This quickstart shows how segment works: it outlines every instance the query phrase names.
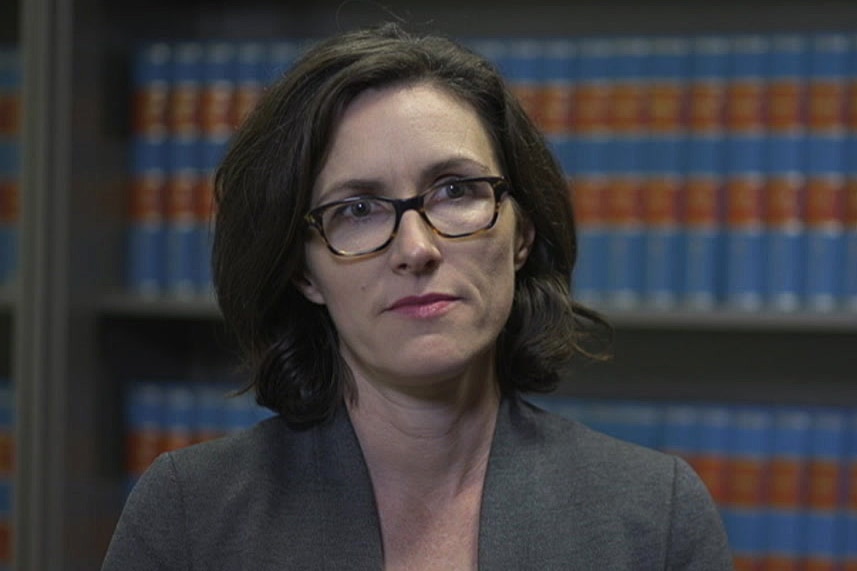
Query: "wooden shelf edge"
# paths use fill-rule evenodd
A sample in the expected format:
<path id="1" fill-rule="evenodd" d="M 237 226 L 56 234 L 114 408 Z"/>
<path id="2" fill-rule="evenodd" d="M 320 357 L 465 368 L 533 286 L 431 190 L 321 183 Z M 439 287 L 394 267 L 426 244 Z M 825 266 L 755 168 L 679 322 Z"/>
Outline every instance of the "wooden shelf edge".
<path id="1" fill-rule="evenodd" d="M 129 293 L 115 293 L 107 296 L 98 304 L 97 309 L 102 316 L 113 317 L 131 317 L 161 319 L 221 319 L 221 314 L 213 296 L 180 297 L 162 296 L 146 296 Z"/>

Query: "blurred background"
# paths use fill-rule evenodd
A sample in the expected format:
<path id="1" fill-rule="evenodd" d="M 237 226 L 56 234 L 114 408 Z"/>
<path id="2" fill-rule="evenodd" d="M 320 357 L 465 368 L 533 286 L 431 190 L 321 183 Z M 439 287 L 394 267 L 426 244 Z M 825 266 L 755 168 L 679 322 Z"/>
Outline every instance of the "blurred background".
<path id="1" fill-rule="evenodd" d="M 337 31 L 395 19 L 416 32 L 437 32 L 461 40 L 493 61 L 544 133 L 566 175 L 578 225 L 579 265 L 570 280 L 574 297 L 605 314 L 616 328 L 611 362 L 571 364 L 556 395 L 533 397 L 534 402 L 616 436 L 683 456 L 699 471 L 722 510 L 739 570 L 857 569 L 857 7 L 850 1 L 737 2 L 625 1 L 369 1 L 179 0 L 0 0 L 0 569 L 69 570 L 98 568 L 129 487 L 161 451 L 223 435 L 271 415 L 246 397 L 228 397 L 244 378 L 236 351 L 212 298 L 208 261 L 212 213 L 211 176 L 232 134 L 262 92 L 315 40 Z"/>

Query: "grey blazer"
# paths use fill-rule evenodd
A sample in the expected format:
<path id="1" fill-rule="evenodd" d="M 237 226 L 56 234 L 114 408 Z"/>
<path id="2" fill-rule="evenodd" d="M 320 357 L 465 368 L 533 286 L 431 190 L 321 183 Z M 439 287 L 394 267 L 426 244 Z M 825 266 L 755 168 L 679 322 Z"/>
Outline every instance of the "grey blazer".
<path id="1" fill-rule="evenodd" d="M 291 429 L 281 418 L 273 418 L 239 434 L 162 455 L 141 478 L 127 501 L 103 564 L 103 571 L 166 570 L 251 570 L 380 569 L 384 566 L 379 519 L 367 468 L 346 410 L 342 406 L 332 421 L 301 431 Z M 545 412 L 514 396 L 501 403 L 483 492 L 478 549 L 480 570 L 732 570 L 731 556 L 719 515 L 704 485 L 683 460 L 607 437 L 572 421 Z"/>

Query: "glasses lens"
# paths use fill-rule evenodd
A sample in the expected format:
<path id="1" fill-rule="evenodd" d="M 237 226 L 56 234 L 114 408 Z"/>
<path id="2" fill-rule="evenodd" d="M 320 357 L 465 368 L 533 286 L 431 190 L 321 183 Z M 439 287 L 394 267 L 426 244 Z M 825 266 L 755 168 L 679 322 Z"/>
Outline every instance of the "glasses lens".
<path id="1" fill-rule="evenodd" d="M 325 235 L 332 248 L 344 254 L 358 254 L 371 251 L 382 245 L 390 236 L 393 231 L 395 223 L 395 209 L 393 205 L 387 202 L 370 198 L 359 198 L 333 206 L 323 213 L 322 222 Z"/>
<path id="2" fill-rule="evenodd" d="M 425 197 L 424 208 L 427 216 L 435 228 L 442 233 L 449 236 L 461 236 L 473 233 L 488 227 L 494 219 L 495 209 L 495 199 L 494 190 L 490 182 L 483 180 L 464 180 L 445 183 L 435 188 Z"/>

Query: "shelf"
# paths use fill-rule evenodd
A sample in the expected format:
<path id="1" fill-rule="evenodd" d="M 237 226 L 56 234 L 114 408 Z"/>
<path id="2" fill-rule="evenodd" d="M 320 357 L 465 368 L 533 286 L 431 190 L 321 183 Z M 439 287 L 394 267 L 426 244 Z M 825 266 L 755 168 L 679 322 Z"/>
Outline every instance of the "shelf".
<path id="1" fill-rule="evenodd" d="M 745 311 L 728 309 L 702 310 L 693 310 L 673 309 L 669 310 L 641 309 L 637 310 L 597 308 L 614 327 L 622 329 L 641 329 L 726 330 L 755 331 L 832 332 L 849 332 L 857 334 L 857 312 L 845 310 L 827 312 L 809 311 L 805 310 L 790 312 L 760 311 Z"/>
<path id="2" fill-rule="evenodd" d="M 191 319 L 218 320 L 222 317 L 213 297 L 178 298 L 165 296 L 159 297 L 150 297 L 133 294 L 119 293 L 107 296 L 98 306 L 99 313 L 103 316 L 148 318 L 157 319 Z"/>

